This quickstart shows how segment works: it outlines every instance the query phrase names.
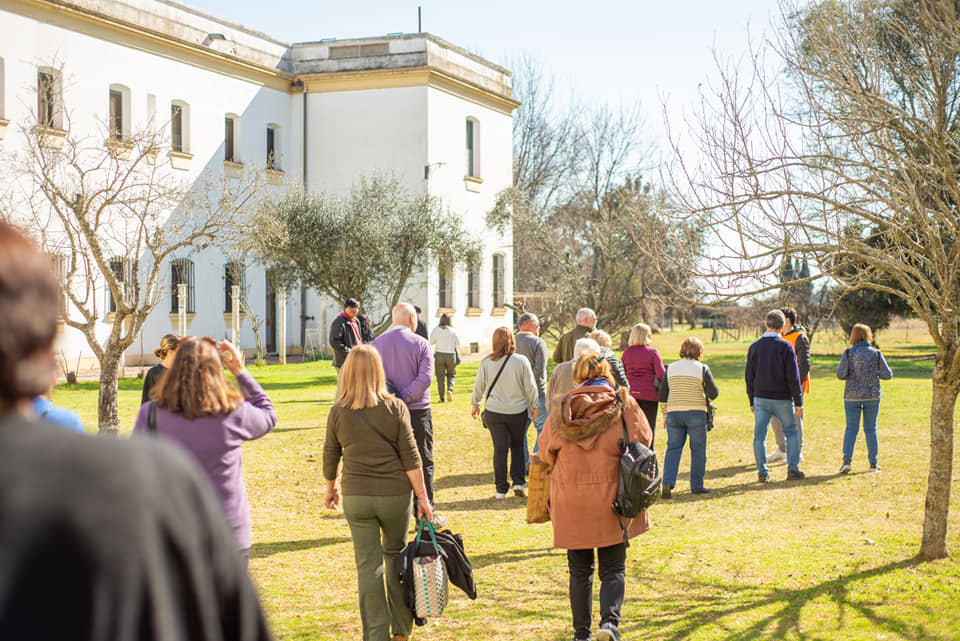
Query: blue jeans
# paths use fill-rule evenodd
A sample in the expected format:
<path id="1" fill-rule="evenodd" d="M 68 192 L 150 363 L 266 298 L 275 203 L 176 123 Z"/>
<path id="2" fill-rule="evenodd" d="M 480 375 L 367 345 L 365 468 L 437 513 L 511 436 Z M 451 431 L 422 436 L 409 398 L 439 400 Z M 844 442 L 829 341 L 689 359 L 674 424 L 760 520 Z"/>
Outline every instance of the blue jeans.
<path id="1" fill-rule="evenodd" d="M 703 490 L 706 461 L 706 446 L 707 436 L 706 423 L 707 417 L 705 411 L 693 410 L 667 412 L 666 416 L 667 438 L 667 447 L 664 463 L 663 485 L 672 489 L 675 485 L 683 447 L 689 435 L 691 457 L 690 478 L 691 491 Z"/>
<path id="2" fill-rule="evenodd" d="M 547 419 L 547 415 L 545 394 L 539 394 L 537 409 L 538 414 L 537 418 L 532 421 L 536 429 L 537 439 L 541 433 Z M 529 466 L 530 451 L 528 445 L 527 434 L 525 430 L 523 444 L 525 456 L 525 465 Z M 538 451 L 538 443 L 536 439 L 533 451 L 535 455 Z"/>
<path id="3" fill-rule="evenodd" d="M 758 474 L 763 475 L 769 475 L 769 469 L 766 463 L 766 450 L 765 443 L 771 418 L 775 415 L 781 423 L 786 441 L 788 470 L 799 470 L 799 460 L 800 450 L 796 419 L 792 400 L 780 400 L 755 397 L 754 402 L 755 427 L 753 447 Z"/>
<path id="4" fill-rule="evenodd" d="M 843 441 L 843 461 L 850 461 L 852 457 L 860 426 L 861 411 L 863 420 L 863 428 L 867 449 L 869 464 L 874 467 L 877 463 L 878 444 L 877 429 L 877 422 L 880 400 L 866 400 L 864 401 L 845 401 L 844 405 L 846 417 L 846 429 Z"/>

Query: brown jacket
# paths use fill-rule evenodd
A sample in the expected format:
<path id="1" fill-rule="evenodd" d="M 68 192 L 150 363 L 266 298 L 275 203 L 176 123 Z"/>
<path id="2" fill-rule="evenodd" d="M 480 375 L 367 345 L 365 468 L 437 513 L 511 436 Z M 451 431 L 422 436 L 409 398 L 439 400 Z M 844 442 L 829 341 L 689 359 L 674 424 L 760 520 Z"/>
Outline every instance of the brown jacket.
<path id="1" fill-rule="evenodd" d="M 652 439 L 652 431 L 642 411 L 625 389 L 614 391 L 603 384 L 576 388 L 564 396 L 551 399 L 548 419 L 538 440 L 540 460 L 554 467 L 551 479 L 550 498 L 550 513 L 554 531 L 554 547 L 568 549 L 587 549 L 611 546 L 624 540 L 620 524 L 612 509 L 618 483 L 618 462 L 621 452 L 619 441 L 622 437 L 621 407 L 624 408 L 629 438 L 649 446 Z M 631 539 L 650 528 L 649 515 L 645 512 L 628 522 L 628 535 Z"/>

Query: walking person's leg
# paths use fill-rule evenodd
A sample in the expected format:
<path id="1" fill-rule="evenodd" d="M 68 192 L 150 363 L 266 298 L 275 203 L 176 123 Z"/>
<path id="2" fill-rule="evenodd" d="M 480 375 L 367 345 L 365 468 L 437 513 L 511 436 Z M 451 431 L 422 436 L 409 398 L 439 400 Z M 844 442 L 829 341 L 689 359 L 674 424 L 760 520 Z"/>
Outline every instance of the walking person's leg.
<path id="1" fill-rule="evenodd" d="M 548 415 L 546 405 L 545 393 L 543 394 L 539 394 L 538 399 L 538 413 L 537 418 L 533 420 L 538 439 L 545 425 Z M 536 441 L 533 449 L 533 453 L 536 454 L 538 450 L 538 444 Z"/>
<path id="2" fill-rule="evenodd" d="M 707 491 L 704 485 L 704 480 L 706 464 L 706 447 L 707 443 L 706 416 L 706 411 L 692 411 L 686 413 L 685 421 L 690 444 L 691 457 L 690 480 L 690 488 L 693 493 L 702 493 Z"/>
<path id="3" fill-rule="evenodd" d="M 625 570 L 626 548 L 623 542 L 610 546 L 597 549 L 597 560 L 601 585 L 599 594 L 600 616 L 600 624 L 601 630 L 596 637 L 599 640 L 606 638 L 613 640 L 617 638 L 615 630 L 619 627 L 621 619 L 621 609 L 625 593 Z M 609 626 L 615 631 L 603 630 Z"/>
<path id="4" fill-rule="evenodd" d="M 433 487 L 434 473 L 433 442 L 432 415 L 430 408 L 418 410 L 410 410 L 411 423 L 421 460 L 426 491 L 432 505 L 434 499 L 434 491 Z M 416 498 L 413 506 L 416 508 Z"/>
<path id="5" fill-rule="evenodd" d="M 846 424 L 843 441 L 843 463 L 845 467 L 851 463 L 860 426 L 861 404 L 856 401 L 844 401 L 844 405 Z"/>
<path id="6" fill-rule="evenodd" d="M 357 570 L 359 606 L 363 641 L 376 641 L 389 638 L 389 629 L 391 622 L 391 617 L 384 588 L 383 574 L 384 551 L 381 545 L 380 523 L 376 511 L 375 500 L 379 497 L 369 497 L 345 495 L 342 500 L 343 511 L 351 532 Z"/>
<path id="7" fill-rule="evenodd" d="M 759 480 L 766 481 L 769 477 L 769 470 L 766 460 L 766 450 L 765 441 L 767 436 L 768 428 L 773 413 L 770 405 L 767 399 L 756 397 L 754 399 L 754 437 L 753 444 L 755 460 Z"/>
<path id="8" fill-rule="evenodd" d="M 510 475 L 516 496 L 523 496 L 523 488 L 525 484 L 526 468 L 528 453 L 525 446 L 527 429 L 529 421 L 527 412 L 524 412 L 513 416 L 508 424 L 510 455 Z"/>
<path id="9" fill-rule="evenodd" d="M 786 448 L 788 472 L 799 472 L 799 458 L 800 452 L 796 418 L 793 402 L 788 400 L 773 400 L 769 402 L 772 404 L 771 410 L 781 423 L 786 443 Z"/>
<path id="10" fill-rule="evenodd" d="M 669 412 L 666 414 L 667 434 L 668 441 L 666 453 L 664 459 L 664 466 L 662 487 L 667 490 L 672 490 L 675 486 L 683 447 L 686 441 L 686 428 L 680 416 L 681 412 Z M 670 498 L 668 494 L 665 498 Z"/>
<path id="11" fill-rule="evenodd" d="M 650 449 L 653 450 L 654 448 L 656 425 L 659 403 L 658 401 L 639 400 L 638 404 L 643 412 L 651 428 L 652 435 Z"/>
<path id="12" fill-rule="evenodd" d="M 872 468 L 877 468 L 878 464 L 878 442 L 877 423 L 880 400 L 861 401 L 863 421 L 863 428 L 867 450 L 869 463 Z"/>
<path id="13" fill-rule="evenodd" d="M 593 549 L 584 549 L 580 550 L 567 550 L 569 574 L 569 594 L 575 638 L 579 640 L 590 640 L 590 633 L 592 614 L 592 585 L 595 566 Z"/>
<path id="14" fill-rule="evenodd" d="M 770 422 L 770 430 L 773 434 L 777 445 L 778 450 L 775 452 L 770 454 L 768 458 L 768 462 L 772 462 L 784 459 L 787 451 L 786 442 L 783 431 L 782 423 L 776 416 L 772 416 Z M 775 460 L 770 461 L 771 457 Z"/>
<path id="15" fill-rule="evenodd" d="M 488 423 L 486 424 L 490 433 L 493 445 L 493 466 L 495 478 L 495 490 L 498 497 L 505 496 L 509 489 L 507 470 L 507 459 L 510 446 L 510 434 L 508 425 L 504 415 L 486 410 Z"/>
<path id="16" fill-rule="evenodd" d="M 378 511 L 382 533 L 383 561 L 386 569 L 384 573 L 392 634 L 410 637 L 413 625 L 413 615 L 405 603 L 399 576 L 393 569 L 395 560 L 402 552 L 405 546 L 413 506 L 412 493 L 408 495 L 377 497 L 380 504 Z"/>

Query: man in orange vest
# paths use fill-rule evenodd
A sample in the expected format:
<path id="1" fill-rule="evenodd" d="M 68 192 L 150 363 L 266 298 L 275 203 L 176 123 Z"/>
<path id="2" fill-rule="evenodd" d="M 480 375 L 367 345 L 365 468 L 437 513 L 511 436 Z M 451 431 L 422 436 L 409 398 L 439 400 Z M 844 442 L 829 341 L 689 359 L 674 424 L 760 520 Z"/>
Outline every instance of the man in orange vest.
<path id="1" fill-rule="evenodd" d="M 781 337 L 788 341 L 793 346 L 797 361 L 803 394 L 808 394 L 810 390 L 810 342 L 803 329 L 796 324 L 796 310 L 791 307 L 781 309 L 785 317 L 785 323 L 781 331 Z M 771 420 L 771 427 L 777 443 L 778 449 L 767 457 L 768 463 L 786 460 L 786 443 L 781 423 L 774 416 Z M 803 440 L 802 417 L 797 417 L 797 426 L 800 445 L 800 462 L 805 461 L 802 454 Z"/>

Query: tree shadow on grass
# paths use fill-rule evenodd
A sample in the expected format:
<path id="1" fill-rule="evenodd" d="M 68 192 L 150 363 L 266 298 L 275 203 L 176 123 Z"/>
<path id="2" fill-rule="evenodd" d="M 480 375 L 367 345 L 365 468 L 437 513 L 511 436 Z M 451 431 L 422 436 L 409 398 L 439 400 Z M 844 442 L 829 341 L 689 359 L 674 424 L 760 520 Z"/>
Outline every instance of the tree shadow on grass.
<path id="1" fill-rule="evenodd" d="M 312 430 L 325 429 L 325 427 L 320 425 L 314 426 L 288 427 L 275 428 L 270 432 L 273 433 L 294 432 L 299 431 Z"/>
<path id="2" fill-rule="evenodd" d="M 513 510 L 526 505 L 525 499 L 520 499 L 508 494 L 507 499 L 495 499 L 492 495 L 488 498 L 464 500 L 449 502 L 442 502 L 434 504 L 435 510 L 442 512 L 467 512 L 477 510 Z"/>
<path id="3" fill-rule="evenodd" d="M 491 471 L 490 473 L 474 473 L 450 475 L 438 478 L 434 481 L 434 489 L 446 489 L 464 487 L 471 487 L 489 484 L 493 486 L 493 479 L 494 475 Z"/>
<path id="4" fill-rule="evenodd" d="M 877 627 L 906 639 L 919 640 L 932 638 L 930 631 L 908 620 L 913 615 L 905 613 L 902 619 L 880 614 L 874 606 L 883 606 L 880 602 L 858 602 L 851 598 L 858 582 L 921 564 L 918 556 L 864 571 L 851 573 L 804 589 L 791 590 L 778 586 L 734 584 L 711 585 L 709 593 L 705 593 L 705 586 L 695 578 L 684 580 L 675 575 L 670 591 L 677 593 L 678 599 L 664 598 L 659 601 L 667 607 L 645 609 L 643 622 L 625 622 L 621 629 L 632 636 L 665 639 L 696 639 L 706 630 L 712 631 L 711 638 L 738 641 L 758 639 L 812 638 L 799 627 L 804 607 L 821 598 L 827 598 L 837 607 L 853 610 Z M 661 585 L 670 578 L 648 571 L 650 574 L 631 572 L 628 581 L 636 580 L 645 585 Z M 834 638 L 843 638 L 842 631 Z M 647 566 L 633 565 L 642 569 Z"/>
<path id="5" fill-rule="evenodd" d="M 525 562 L 532 559 L 553 556 L 563 553 L 551 547 L 544 547 L 542 548 L 507 550 L 492 552 L 487 554 L 471 556 L 470 559 L 472 567 L 477 570 L 491 566 L 510 563 Z"/>
<path id="6" fill-rule="evenodd" d="M 293 382 L 267 382 L 263 385 L 264 389 L 268 392 L 272 390 L 293 390 L 309 388 L 320 386 L 326 386 L 331 385 L 335 387 L 337 382 L 337 378 L 335 374 L 329 375 L 309 376 Z"/>
<path id="7" fill-rule="evenodd" d="M 316 548 L 347 543 L 351 541 L 350 537 L 328 537 L 326 538 L 260 543 L 256 543 L 251 546 L 250 554 L 250 558 L 262 558 L 270 556 L 274 554 L 286 552 L 294 552 Z"/>

